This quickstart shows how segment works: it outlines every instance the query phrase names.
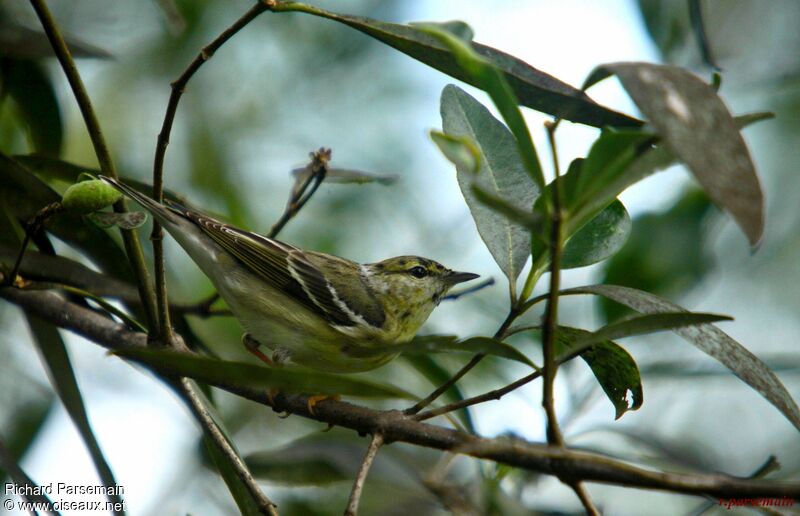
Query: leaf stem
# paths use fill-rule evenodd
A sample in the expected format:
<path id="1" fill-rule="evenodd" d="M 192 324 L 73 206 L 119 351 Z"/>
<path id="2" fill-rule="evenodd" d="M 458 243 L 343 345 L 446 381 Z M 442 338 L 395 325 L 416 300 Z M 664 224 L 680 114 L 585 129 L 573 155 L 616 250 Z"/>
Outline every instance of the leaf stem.
<path id="1" fill-rule="evenodd" d="M 96 115 L 71 53 L 62 36 L 55 21 L 44 0 L 30 0 L 71 88 L 81 112 L 95 151 L 102 174 L 118 180 L 118 176 Z M 121 229 L 124 245 L 134 273 L 147 324 L 151 331 L 158 331 L 158 322 L 155 306 L 155 297 L 146 266 L 141 245 L 133 229 Z M 127 211 L 125 200 L 122 199 L 113 205 L 116 213 L 123 213 Z"/>
<path id="2" fill-rule="evenodd" d="M 550 281 L 549 292 L 545 310 L 542 334 L 544 365 L 544 380 L 542 402 L 547 418 L 547 440 L 550 445 L 564 446 L 563 437 L 559 428 L 554 406 L 553 387 L 557 364 L 555 360 L 555 338 L 557 329 L 558 307 L 558 300 L 560 285 L 560 263 L 562 248 L 562 216 L 560 194 L 560 177 L 554 133 L 556 124 L 547 123 L 546 127 L 552 155 L 555 177 L 552 183 L 551 210 L 550 261 Z"/>

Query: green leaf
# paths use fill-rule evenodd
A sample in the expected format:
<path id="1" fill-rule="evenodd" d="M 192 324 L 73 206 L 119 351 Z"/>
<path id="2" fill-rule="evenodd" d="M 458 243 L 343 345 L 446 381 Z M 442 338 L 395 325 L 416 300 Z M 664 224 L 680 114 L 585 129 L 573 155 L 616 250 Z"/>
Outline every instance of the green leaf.
<path id="1" fill-rule="evenodd" d="M 54 53 L 47 36 L 41 31 L 28 28 L 9 19 L 8 13 L 4 12 L 0 22 L 0 55 L 17 59 L 32 60 L 53 57 Z M 69 48 L 72 55 L 77 58 L 84 57 L 94 57 L 105 58 L 111 56 L 108 52 L 68 35 L 64 39 Z"/>
<path id="2" fill-rule="evenodd" d="M 474 141 L 480 153 L 480 168 L 477 174 L 464 167 L 457 167 L 457 179 L 463 195 L 468 205 L 481 237 L 500 268 L 513 284 L 524 266 L 530 252 L 530 231 L 523 226 L 494 211 L 477 200 L 472 187 L 477 187 L 505 200 L 520 210 L 529 210 L 538 194 L 538 189 L 522 166 L 514 137 L 504 125 L 490 114 L 488 110 L 470 95 L 455 86 L 449 85 L 442 91 L 441 110 L 445 134 L 461 137 L 467 137 Z"/>
<path id="3" fill-rule="evenodd" d="M 588 266 L 606 259 L 618 252 L 626 242 L 631 229 L 631 221 L 627 211 L 620 201 L 616 200 L 568 239 L 564 247 L 561 262 L 561 268 L 566 269 Z"/>
<path id="4" fill-rule="evenodd" d="M 3 64 L 3 73 L 2 80 L 4 89 L 14 100 L 28 125 L 34 149 L 39 153 L 56 156 L 60 153 L 63 137 L 63 126 L 58 103 L 54 88 L 46 72 L 40 63 L 26 60 L 16 60 L 4 59 Z"/>
<path id="5" fill-rule="evenodd" d="M 54 397 L 49 390 L 42 389 L 43 395 L 16 405 L 13 412 L 7 414 L 3 429 L 7 449 L 12 457 L 24 457 L 40 434 L 54 405 Z M 4 485 L 10 477 L 5 469 L 0 464 L 0 485 Z M 10 374 L 6 372 L 5 377 L 8 381 L 13 381 Z"/>
<path id="6" fill-rule="evenodd" d="M 643 402 L 643 391 L 639 369 L 631 355 L 623 348 L 611 340 L 603 339 L 594 343 L 591 349 L 586 349 L 579 354 L 591 369 L 601 387 L 615 408 L 615 419 L 619 419 L 626 411 L 639 409 Z M 573 355 L 579 347 L 580 340 L 590 338 L 593 334 L 585 330 L 559 326 L 557 334 L 557 343 L 562 355 Z"/>
<path id="7" fill-rule="evenodd" d="M 384 355 L 389 351 L 393 353 L 420 353 L 425 354 L 429 353 L 461 351 L 473 354 L 486 354 L 521 362 L 537 370 L 538 368 L 534 363 L 514 347 L 495 339 L 487 337 L 476 337 L 460 340 L 454 335 L 428 335 L 426 336 L 418 336 L 408 343 L 370 348 L 359 348 L 354 355 L 367 357 Z"/>
<path id="8" fill-rule="evenodd" d="M 733 320 L 730 316 L 710 313 L 686 312 L 662 312 L 664 313 L 649 314 L 633 317 L 613 323 L 608 324 L 593 332 L 587 332 L 574 340 L 573 344 L 574 350 L 587 349 L 595 344 L 605 340 L 616 339 L 637 335 L 652 333 L 667 330 L 673 330 L 689 326 L 693 326 L 715 322 Z"/>
<path id="9" fill-rule="evenodd" d="M 111 470 L 93 433 L 66 347 L 56 327 L 37 318 L 26 314 L 27 320 L 54 389 L 76 427 L 83 441 L 89 452 L 99 477 L 105 486 L 116 488 L 117 483 Z M 122 498 L 112 490 L 107 496 L 110 503 L 122 505 Z"/>
<path id="10" fill-rule="evenodd" d="M 56 515 L 61 514 L 54 510 L 52 503 L 46 495 L 42 494 L 25 494 L 26 490 L 24 488 L 29 488 L 31 493 L 42 492 L 36 488 L 44 486 L 37 486 L 24 470 L 20 467 L 16 457 L 14 456 L 6 445 L 1 435 L 0 438 L 0 469 L 5 470 L 14 484 L 23 488 L 21 498 L 27 502 L 36 503 L 48 508 L 41 511 Z M 4 499 L 10 499 L 5 496 Z"/>
<path id="11" fill-rule="evenodd" d="M 432 130 L 429 133 L 431 138 L 446 158 L 456 166 L 458 170 L 462 170 L 476 174 L 479 172 L 481 164 L 481 153 L 472 139 L 467 136 L 456 136 Z"/>
<path id="12" fill-rule="evenodd" d="M 764 202 L 762 190 L 750 154 L 733 117 L 713 88 L 688 71 L 673 66 L 634 62 L 601 65 L 590 77 L 591 81 L 615 73 L 623 86 L 666 143 L 689 169 L 714 202 L 728 211 L 748 238 L 751 246 L 756 247 L 762 238 L 764 226 Z"/>
<path id="13" fill-rule="evenodd" d="M 472 28 L 465 22 L 457 20 L 442 22 L 410 22 L 407 26 L 414 27 L 434 26 L 451 33 L 460 39 L 466 42 L 472 42 L 474 35 Z"/>
<path id="14" fill-rule="evenodd" d="M 517 100 L 513 92 L 501 73 L 492 65 L 475 52 L 470 46 L 449 33 L 433 27 L 426 27 L 424 30 L 444 43 L 453 53 L 459 66 L 475 80 L 479 88 L 488 93 L 509 128 L 514 135 L 516 146 L 525 169 L 539 188 L 544 188 L 544 178 L 536 151 L 534 146 L 526 123 L 519 109 Z"/>
<path id="15" fill-rule="evenodd" d="M 191 378 L 223 388 L 264 388 L 296 393 L 319 395 L 342 395 L 369 398 L 397 398 L 414 399 L 411 394 L 401 389 L 347 376 L 317 372 L 309 369 L 284 367 L 278 368 L 270 368 L 244 363 L 220 360 L 171 351 L 144 349 L 131 349 L 114 352 L 118 356 L 146 364 L 163 373 Z"/>
<path id="16" fill-rule="evenodd" d="M 490 47 L 472 42 L 471 48 L 501 71 L 522 105 L 569 120 L 598 127 L 609 126 L 641 126 L 640 121 L 604 107 L 594 102 L 583 92 L 547 74 L 512 56 Z M 298 11 L 336 21 L 360 31 L 446 74 L 475 86 L 481 87 L 475 77 L 463 70 L 457 63 L 452 51 L 417 25 L 411 26 L 384 22 L 367 18 L 338 14 L 297 2 L 281 2 L 275 7 L 274 11 Z M 452 26 L 444 27 L 450 33 L 455 32 Z M 437 26 L 425 23 L 426 27 Z"/>
<path id="17" fill-rule="evenodd" d="M 789 419 L 796 428 L 800 429 L 800 409 L 777 376 L 757 357 L 732 338 L 711 324 L 703 324 L 673 330 L 702 351 L 714 358 L 727 367 L 737 376 L 767 399 Z M 603 296 L 640 312 L 648 314 L 682 311 L 681 307 L 652 294 L 631 288 L 612 285 L 593 285 L 561 291 L 563 295 L 578 294 L 591 294 Z"/>

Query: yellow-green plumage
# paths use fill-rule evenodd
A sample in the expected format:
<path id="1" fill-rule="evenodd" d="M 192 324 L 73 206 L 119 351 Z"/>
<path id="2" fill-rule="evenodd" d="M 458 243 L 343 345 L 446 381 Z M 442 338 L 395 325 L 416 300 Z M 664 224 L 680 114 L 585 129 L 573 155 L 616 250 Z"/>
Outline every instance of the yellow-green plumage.
<path id="1" fill-rule="evenodd" d="M 251 337 L 274 351 L 275 358 L 331 372 L 356 372 L 376 368 L 395 357 L 390 348 L 384 354 L 366 357 L 357 352 L 359 348 L 384 348 L 411 340 L 445 294 L 455 284 L 475 278 L 475 274 L 453 272 L 435 261 L 415 256 L 402 256 L 371 264 L 361 264 L 335 256 L 299 249 L 286 243 L 233 227 L 201 214 L 176 205 L 166 206 L 112 179 L 102 178 L 152 213 L 206 274 Z"/>

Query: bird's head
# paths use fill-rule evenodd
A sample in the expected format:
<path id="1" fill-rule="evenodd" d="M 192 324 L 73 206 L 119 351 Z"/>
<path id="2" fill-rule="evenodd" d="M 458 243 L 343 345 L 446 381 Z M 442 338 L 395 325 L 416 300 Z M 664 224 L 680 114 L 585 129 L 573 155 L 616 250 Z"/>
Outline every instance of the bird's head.
<path id="1" fill-rule="evenodd" d="M 401 338 L 411 338 L 450 289 L 456 284 L 478 278 L 477 274 L 450 270 L 437 262 L 426 258 L 415 256 L 399 256 L 364 266 L 368 282 L 390 316 L 400 328 Z"/>

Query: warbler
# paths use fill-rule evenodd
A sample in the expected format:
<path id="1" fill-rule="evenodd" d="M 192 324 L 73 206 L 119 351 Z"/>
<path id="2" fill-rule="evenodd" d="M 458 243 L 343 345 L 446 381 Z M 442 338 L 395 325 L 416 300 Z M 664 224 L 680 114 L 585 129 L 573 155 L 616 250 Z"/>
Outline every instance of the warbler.
<path id="1" fill-rule="evenodd" d="M 432 260 L 416 256 L 399 256 L 375 263 L 361 264 L 332 255 L 300 249 L 289 244 L 232 226 L 172 202 L 163 204 L 113 179 L 99 176 L 149 211 L 175 239 L 208 277 L 246 331 L 243 340 L 250 350 L 259 355 L 258 344 L 264 345 L 273 351 L 273 359 L 279 363 L 288 361 L 319 370 L 341 373 L 365 371 L 385 364 L 398 355 L 390 349 L 392 345 L 410 341 L 448 291 L 456 284 L 478 278 L 477 274 L 453 271 Z M 385 349 L 385 353 L 358 353 L 360 348 Z"/>

